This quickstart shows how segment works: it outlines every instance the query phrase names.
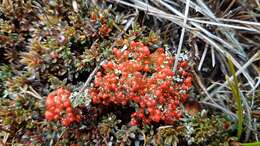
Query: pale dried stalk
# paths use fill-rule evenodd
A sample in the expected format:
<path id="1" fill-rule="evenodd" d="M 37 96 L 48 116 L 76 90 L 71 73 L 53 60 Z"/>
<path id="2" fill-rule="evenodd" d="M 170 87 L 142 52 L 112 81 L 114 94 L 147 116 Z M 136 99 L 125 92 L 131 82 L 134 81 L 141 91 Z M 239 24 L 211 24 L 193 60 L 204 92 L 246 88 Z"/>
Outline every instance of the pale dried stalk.
<path id="1" fill-rule="evenodd" d="M 203 64 L 204 60 L 205 59 L 208 48 L 208 46 L 205 46 L 201 59 L 199 63 L 198 70 L 200 71 Z"/>
<path id="2" fill-rule="evenodd" d="M 173 72 L 175 72 L 177 67 L 181 51 L 184 37 L 185 30 L 185 26 L 184 28 L 183 26 L 182 30 L 179 43 L 177 52 L 176 57 L 176 59 L 174 63 Z M 189 8 L 189 6 L 190 0 L 187 0 L 186 6 L 185 9 L 185 15 L 183 23 L 184 26 L 186 25 L 188 16 Z"/>
<path id="3" fill-rule="evenodd" d="M 229 110 L 223 107 L 216 103 L 214 99 L 212 97 L 207 91 L 205 87 L 200 79 L 200 78 L 195 71 L 196 70 L 192 70 L 193 75 L 194 75 L 197 82 L 201 88 L 205 93 L 208 99 L 210 99 L 210 100 L 212 103 L 205 101 L 201 101 L 200 103 L 208 105 L 221 110 L 226 113 L 235 118 L 238 118 L 236 117 L 238 116 Z"/>
<path id="4" fill-rule="evenodd" d="M 244 70 L 253 63 L 256 58 L 260 55 L 260 51 L 259 51 L 251 57 L 242 67 L 240 67 L 236 73 L 237 76 L 243 72 L 243 70 Z M 216 92 L 222 89 L 226 86 L 227 86 L 228 82 L 228 81 L 232 81 L 233 80 L 233 76 L 231 76 L 228 80 L 223 83 L 223 84 L 213 91 L 212 91 L 210 95 L 212 96 L 216 94 Z M 216 84 L 213 84 L 207 88 L 207 91 L 211 90 Z M 253 85 L 253 88 L 255 88 L 255 85 Z"/>

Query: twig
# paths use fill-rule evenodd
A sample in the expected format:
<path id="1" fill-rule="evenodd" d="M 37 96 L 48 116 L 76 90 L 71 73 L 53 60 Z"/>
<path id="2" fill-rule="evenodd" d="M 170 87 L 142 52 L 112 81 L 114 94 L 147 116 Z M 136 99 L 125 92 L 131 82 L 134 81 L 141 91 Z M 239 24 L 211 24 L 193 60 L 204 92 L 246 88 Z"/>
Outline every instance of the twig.
<path id="1" fill-rule="evenodd" d="M 41 95 L 35 90 L 34 89 L 32 86 L 29 86 L 29 89 L 32 90 L 33 93 L 39 97 L 41 97 Z"/>
<path id="2" fill-rule="evenodd" d="M 93 70 L 84 84 L 77 94 L 76 97 L 76 98 L 80 96 L 84 91 L 84 89 L 85 91 L 87 87 L 91 81 L 94 77 L 97 71 L 99 70 L 100 66 L 106 62 L 106 60 L 103 60 L 100 64 L 96 66 L 94 70 Z"/>
<path id="3" fill-rule="evenodd" d="M 128 29 L 131 25 L 135 18 L 133 17 L 132 16 L 126 24 L 124 28 L 124 31 L 127 31 Z M 122 35 L 124 32 L 123 32 L 119 35 Z"/>
<path id="4" fill-rule="evenodd" d="M 167 128 L 172 128 L 174 126 L 170 125 L 165 125 L 167 126 L 161 126 L 158 128 L 159 130 Z"/>
<path id="5" fill-rule="evenodd" d="M 10 135 L 10 133 L 5 133 L 5 135 L 2 142 L 3 142 L 5 145 Z"/>
<path id="6" fill-rule="evenodd" d="M 66 129 L 62 130 L 62 131 L 58 137 L 57 140 L 58 142 L 66 131 Z"/>
<path id="7" fill-rule="evenodd" d="M 232 0 L 226 9 L 223 13 L 224 14 L 226 14 L 231 8 L 234 4 L 235 4 L 236 0 Z"/>
<path id="8" fill-rule="evenodd" d="M 42 100 L 42 97 L 30 91 L 28 91 L 24 89 L 21 87 L 18 88 L 23 92 L 21 93 L 25 93 L 28 94 L 38 99 Z"/>
<path id="9" fill-rule="evenodd" d="M 6 133 L 11 133 L 12 135 L 13 132 L 9 130 L 4 128 L 0 125 L 0 130 L 3 131 L 8 132 Z"/>
<path id="10" fill-rule="evenodd" d="M 52 135 L 51 142 L 50 140 L 49 146 L 53 146 L 55 135 L 56 132 L 54 131 Z"/>
<path id="11" fill-rule="evenodd" d="M 145 133 L 142 131 L 141 132 L 144 138 L 144 142 L 143 146 L 146 146 L 147 141 Z"/>

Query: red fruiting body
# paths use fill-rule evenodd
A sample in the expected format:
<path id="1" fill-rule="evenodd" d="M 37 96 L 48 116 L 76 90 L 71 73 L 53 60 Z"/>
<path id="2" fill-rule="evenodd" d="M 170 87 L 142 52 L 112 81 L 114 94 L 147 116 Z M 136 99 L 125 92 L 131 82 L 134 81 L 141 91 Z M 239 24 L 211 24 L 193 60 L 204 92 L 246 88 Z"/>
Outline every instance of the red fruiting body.
<path id="1" fill-rule="evenodd" d="M 132 119 L 130 123 L 131 126 L 137 126 L 138 124 L 138 122 L 134 119 Z"/>
<path id="2" fill-rule="evenodd" d="M 158 48 L 155 52 L 151 53 L 148 47 L 140 42 L 132 41 L 128 49 L 123 52 L 116 48 L 112 49 L 116 59 L 108 61 L 108 62 L 102 65 L 104 71 L 98 72 L 95 78 L 94 85 L 89 91 L 89 94 L 92 98 L 92 102 L 95 104 L 102 104 L 106 105 L 111 104 L 125 105 L 129 103 L 133 103 L 137 110 L 132 115 L 131 125 L 137 125 L 141 122 L 148 124 L 151 122 L 163 122 L 170 124 L 182 117 L 180 104 L 186 101 L 188 97 L 188 91 L 192 85 L 192 77 L 189 71 L 190 67 L 188 61 L 183 59 L 179 63 L 176 72 L 172 72 L 174 58 L 167 54 L 165 54 L 163 48 Z"/>
<path id="3" fill-rule="evenodd" d="M 54 118 L 54 114 L 52 112 L 48 111 L 46 111 L 45 114 L 45 118 L 48 120 L 52 120 Z"/>
<path id="4" fill-rule="evenodd" d="M 116 57 L 116 58 L 120 58 L 121 54 L 122 55 L 120 50 L 116 48 L 115 49 L 114 47 L 113 52 Z"/>
<path id="5" fill-rule="evenodd" d="M 76 121 L 79 122 L 80 118 L 80 116 L 73 113 L 73 109 L 72 109 L 70 100 L 69 98 L 71 94 L 69 93 L 71 92 L 63 88 L 60 88 L 52 92 L 47 96 L 46 103 L 45 102 L 46 106 L 45 117 L 48 121 L 57 120 L 61 119 L 61 122 L 63 126 L 68 126 L 72 123 Z M 76 119 L 74 118 L 75 116 L 76 118 Z"/>
<path id="6" fill-rule="evenodd" d="M 109 34 L 111 31 L 111 29 L 105 24 L 104 24 L 100 27 L 99 32 L 99 34 L 104 37 L 110 36 L 109 35 Z"/>

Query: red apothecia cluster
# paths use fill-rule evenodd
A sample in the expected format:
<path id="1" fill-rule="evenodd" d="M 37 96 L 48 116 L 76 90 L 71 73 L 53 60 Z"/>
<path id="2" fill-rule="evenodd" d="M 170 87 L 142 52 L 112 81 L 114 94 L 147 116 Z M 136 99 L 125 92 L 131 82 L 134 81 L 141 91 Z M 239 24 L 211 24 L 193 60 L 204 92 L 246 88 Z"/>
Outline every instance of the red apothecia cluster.
<path id="1" fill-rule="evenodd" d="M 71 105 L 71 102 L 69 98 L 71 94 L 70 91 L 63 88 L 60 88 L 52 92 L 47 96 L 46 103 L 46 107 L 45 118 L 49 121 L 62 119 L 61 120 L 62 125 L 67 126 L 76 121 L 79 122 L 80 118 L 80 116 L 75 114 Z"/>
<path id="2" fill-rule="evenodd" d="M 131 125 L 138 125 L 141 121 L 145 124 L 152 122 L 158 122 L 162 121 L 169 124 L 176 120 L 180 119 L 182 115 L 180 107 L 180 103 L 185 102 L 188 96 L 188 91 L 192 85 L 192 77 L 188 70 L 190 68 L 186 59 L 180 60 L 176 72 L 172 71 L 174 59 L 173 57 L 164 53 L 165 52 L 163 48 L 158 48 L 155 52 L 151 53 L 149 48 L 140 42 L 132 41 L 128 49 L 122 52 L 116 48 L 113 49 L 113 54 L 115 55 L 115 59 L 108 62 L 102 65 L 103 70 L 97 73 L 94 81 L 94 85 L 89 92 L 90 95 L 94 104 L 102 104 L 107 105 L 111 103 L 120 105 L 128 105 L 133 106 L 137 109 L 132 115 Z"/>

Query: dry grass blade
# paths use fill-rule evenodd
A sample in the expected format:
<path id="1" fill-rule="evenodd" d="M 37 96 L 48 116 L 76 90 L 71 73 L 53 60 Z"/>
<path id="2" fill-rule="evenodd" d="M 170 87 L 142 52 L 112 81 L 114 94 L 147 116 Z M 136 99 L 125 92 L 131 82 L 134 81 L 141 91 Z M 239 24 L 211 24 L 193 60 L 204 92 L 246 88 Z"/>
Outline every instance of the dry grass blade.
<path id="1" fill-rule="evenodd" d="M 175 72 L 179 59 L 182 47 L 184 36 L 185 30 L 185 26 L 184 28 L 183 26 L 182 30 L 179 43 L 177 52 L 176 57 L 176 59 L 174 63 L 173 71 Z M 186 25 L 188 16 L 189 8 L 189 4 L 190 0 L 187 0 L 186 6 L 185 9 L 185 15 L 183 23 L 184 26 Z"/>
<path id="2" fill-rule="evenodd" d="M 233 118 L 237 118 L 237 115 L 232 112 L 228 109 L 223 107 L 216 103 L 214 99 L 212 97 L 207 91 L 200 78 L 199 75 L 198 76 L 196 72 L 193 68 L 192 72 L 195 77 L 195 78 L 197 82 L 201 88 L 205 93 L 208 98 L 212 103 L 206 101 L 202 101 L 199 103 L 203 104 L 213 107 L 220 110 L 233 117 Z"/>
<path id="3" fill-rule="evenodd" d="M 32 92 L 27 90 L 28 89 L 25 89 L 21 87 L 18 89 L 20 89 L 22 94 L 23 93 L 33 96 L 32 97 L 38 98 L 36 99 L 42 100 L 42 98 L 34 89 Z M 30 89 L 32 89 L 31 87 Z"/>
<path id="4" fill-rule="evenodd" d="M 244 53 L 244 48 L 240 45 L 239 41 L 235 38 L 232 31 L 231 30 L 221 29 L 220 32 L 225 36 L 228 41 L 232 43 L 233 47 L 237 48 L 240 53 L 241 51 L 240 55 L 245 58 L 246 58 L 245 51 Z M 197 0 L 197 3 L 206 11 L 205 15 L 212 19 L 214 21 L 220 23 L 216 18 L 216 17 L 213 13 L 207 6 L 207 5 L 200 0 Z"/>
<path id="5" fill-rule="evenodd" d="M 228 28 L 233 29 L 243 30 L 255 32 L 260 33 L 260 31 L 258 29 L 250 27 L 239 26 L 235 25 L 227 24 L 220 23 L 208 21 L 195 19 L 193 18 L 191 18 L 187 19 L 191 22 L 196 22 L 202 24 L 207 24 L 217 26 L 224 28 Z M 256 26 L 260 25 L 260 23 L 254 23 L 255 27 Z M 241 22 L 244 23 L 249 23 L 247 22 Z M 218 18 L 217 20 L 219 20 Z"/>
<path id="6" fill-rule="evenodd" d="M 260 27 L 260 23 L 258 22 L 245 21 L 241 20 L 232 19 L 218 18 L 215 20 L 226 22 L 231 22 L 241 24 L 250 25 L 248 26 L 252 25 L 250 26 Z"/>
<path id="7" fill-rule="evenodd" d="M 199 18 L 187 18 L 187 21 L 190 22 L 195 22 L 203 24 L 207 24 L 221 27 L 226 28 L 236 29 L 250 31 L 260 33 L 260 30 L 252 27 L 259 27 L 260 25 L 260 23 L 247 21 L 246 21 L 231 19 L 217 18 L 214 20 L 226 22 L 230 22 L 237 23 L 236 25 L 221 23 L 203 20 L 202 20 Z M 154 7 L 148 5 L 139 1 L 133 1 L 137 3 L 135 4 L 131 4 L 131 3 L 120 0 L 112 0 L 124 5 L 145 11 L 151 15 L 153 15 L 157 18 L 159 14 L 161 18 L 162 17 L 168 19 L 173 19 L 179 21 L 183 21 L 184 17 L 184 15 L 175 9 L 172 10 L 179 16 L 169 14 L 159 9 L 157 9 Z M 195 5 L 193 9 L 198 10 L 199 6 Z M 244 24 L 248 26 L 249 27 L 240 26 L 238 25 L 243 24 Z M 191 1 L 191 5 L 192 7 L 192 3 Z M 154 2 L 153 0 L 152 2 Z"/>
<path id="8" fill-rule="evenodd" d="M 198 69 L 200 71 L 202 66 L 205 59 L 208 48 L 208 47 L 207 45 L 204 49 L 201 59 L 199 64 Z"/>
<path id="9" fill-rule="evenodd" d="M 259 51 L 251 57 L 242 67 L 240 67 L 238 71 L 237 71 L 235 75 L 237 75 L 237 76 L 241 74 L 243 70 L 244 70 L 253 63 L 256 58 L 259 57 L 260 53 L 260 51 Z M 209 94 L 212 96 L 213 96 L 217 93 L 216 92 L 222 89 L 226 86 L 227 86 L 228 82 L 229 81 L 233 80 L 233 76 L 229 78 L 228 81 L 227 81 L 220 86 Z M 215 85 L 216 84 L 213 84 L 207 88 L 207 91 L 211 90 Z M 253 85 L 253 88 L 255 88 L 255 85 Z"/>
<path id="10" fill-rule="evenodd" d="M 200 34 L 202 33 L 195 31 L 191 30 L 193 29 L 187 29 L 189 28 L 187 24 L 186 26 L 187 30 L 196 35 L 200 38 L 213 46 L 219 51 L 226 56 L 227 55 L 233 56 L 229 53 L 229 52 L 219 45 L 215 42 L 208 37 L 210 37 L 222 43 L 222 46 L 225 46 L 229 48 L 229 51 L 231 51 L 237 54 L 239 54 L 239 56 L 244 56 L 244 54 L 240 52 L 241 50 L 240 48 L 240 51 L 233 48 L 234 43 L 231 45 L 218 36 L 214 35 L 202 27 L 198 24 L 194 22 L 192 22 L 190 23 L 207 35 Z M 137 8 L 141 8 L 143 10 L 150 11 L 153 13 L 155 13 L 155 16 L 162 16 L 167 19 L 170 20 L 178 25 L 179 25 L 182 27 L 184 27 L 185 26 L 180 24 L 180 22 L 176 21 L 177 20 L 171 17 L 175 15 L 170 15 L 165 12 L 164 12 L 161 10 L 149 5 L 149 4 L 141 2 L 136 0 L 137 1 L 134 1 L 136 5 L 131 4 L 127 2 L 121 1 L 118 2 L 124 4 Z M 159 1 L 159 2 L 171 11 L 176 14 L 180 16 L 184 16 L 180 12 L 171 6 L 167 4 L 162 1 Z M 243 74 L 248 81 L 251 86 L 253 89 L 254 81 L 250 75 L 244 70 L 243 69 Z M 237 68 L 241 68 L 241 66 L 238 62 L 234 57 L 231 57 L 232 62 L 234 63 Z M 215 21 L 215 16 L 210 12 L 209 13 L 209 15 L 212 14 L 211 16 Z M 230 39 L 234 42 L 236 43 L 238 42 L 231 37 Z M 209 11 L 207 8 L 206 5 L 205 8 L 203 8 L 208 10 Z M 202 5 L 204 6 L 205 5 L 201 4 Z M 157 14 L 160 13 L 160 15 Z M 228 35 L 230 34 L 225 34 Z"/>
<path id="11" fill-rule="evenodd" d="M 216 63 L 215 62 L 215 55 L 214 48 L 211 48 L 211 52 L 212 60 L 212 67 L 214 67 Z"/>
<path id="12" fill-rule="evenodd" d="M 195 33 L 197 34 L 197 36 L 203 39 L 205 39 L 203 40 L 214 46 L 218 51 L 226 56 L 228 56 L 226 55 L 233 56 L 230 53 L 223 49 L 223 47 L 222 47 L 211 39 L 206 36 L 203 34 L 199 32 Z M 231 59 L 235 66 L 240 69 L 240 70 L 248 81 L 248 82 L 253 89 L 254 86 L 254 81 L 251 77 L 245 70 L 246 69 L 242 69 L 241 71 L 241 66 L 232 56 Z"/>
<path id="13" fill-rule="evenodd" d="M 219 37 L 215 35 L 201 26 L 202 25 L 196 24 L 198 23 L 191 22 L 192 26 L 193 25 L 200 30 L 205 34 L 206 34 L 206 36 L 211 38 L 221 43 L 222 43 L 223 46 L 229 49 L 230 49 L 230 51 L 240 55 L 242 56 L 243 54 L 237 50 L 235 49 L 234 48 L 231 44 L 227 43 L 226 41 Z M 223 48 L 222 48 L 223 50 L 225 49 Z"/>

